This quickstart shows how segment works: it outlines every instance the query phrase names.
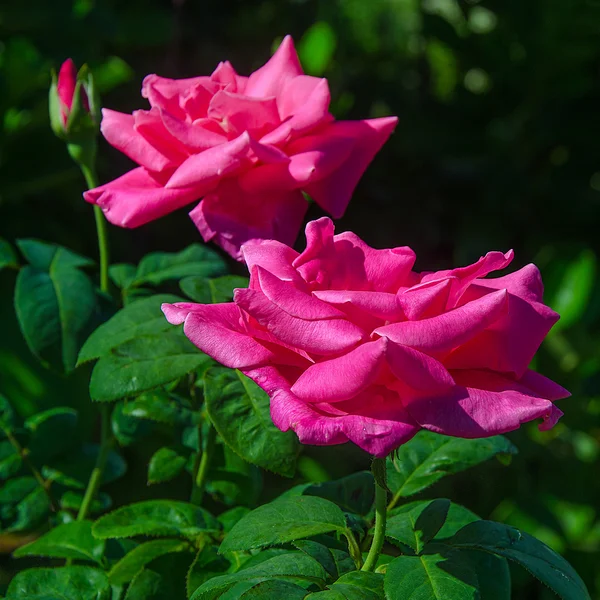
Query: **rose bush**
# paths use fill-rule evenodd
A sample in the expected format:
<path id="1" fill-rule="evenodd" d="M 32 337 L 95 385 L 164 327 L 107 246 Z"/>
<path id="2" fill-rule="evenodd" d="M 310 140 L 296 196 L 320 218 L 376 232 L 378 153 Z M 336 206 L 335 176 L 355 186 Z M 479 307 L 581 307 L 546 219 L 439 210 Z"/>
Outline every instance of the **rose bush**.
<path id="1" fill-rule="evenodd" d="M 413 272 L 414 252 L 407 247 L 379 250 L 371 248 L 351 232 L 335 235 L 331 220 L 324 218 L 307 224 L 307 248 L 300 254 L 278 241 L 260 241 L 243 245 L 242 252 L 251 274 L 249 289 L 236 289 L 233 303 L 206 305 L 188 303 L 164 304 L 163 311 L 172 324 L 184 323 L 184 332 L 196 346 L 228 367 L 238 368 L 270 394 L 272 419 L 281 430 L 294 429 L 302 443 L 326 445 L 351 441 L 376 456 L 383 456 L 411 438 L 421 428 L 453 436 L 469 438 L 486 437 L 516 429 L 524 422 L 542 417 L 541 429 L 551 428 L 563 414 L 552 402 L 570 395 L 565 389 L 527 367 L 558 315 L 542 303 L 543 287 L 538 269 L 533 264 L 500 278 L 484 279 L 487 274 L 504 268 L 512 261 L 513 253 L 490 252 L 471 266 L 430 273 Z"/>
<path id="2" fill-rule="evenodd" d="M 330 96 L 327 80 L 304 75 L 292 42 L 288 35 L 271 60 L 248 77 L 239 76 L 229 62 L 221 62 L 211 76 L 177 80 L 148 75 L 143 82 L 142 95 L 150 101 L 151 110 L 139 110 L 130 115 L 104 109 L 101 129 L 107 141 L 140 165 L 120 178 L 84 193 L 85 200 L 100 206 L 111 223 L 125 227 L 137 227 L 202 198 L 202 202 L 189 213 L 205 241 L 212 240 L 240 260 L 239 245 L 253 238 L 272 238 L 291 244 L 297 238 L 307 207 L 304 191 L 336 219 L 343 214 L 356 185 L 368 165 L 396 126 L 396 117 L 354 121 L 335 121 L 328 111 Z"/>

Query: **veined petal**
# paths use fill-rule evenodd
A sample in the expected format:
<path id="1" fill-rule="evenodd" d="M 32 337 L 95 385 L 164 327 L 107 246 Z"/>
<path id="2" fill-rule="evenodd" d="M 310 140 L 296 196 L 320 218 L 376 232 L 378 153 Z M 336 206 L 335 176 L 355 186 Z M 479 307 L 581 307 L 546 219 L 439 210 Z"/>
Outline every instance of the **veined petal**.
<path id="1" fill-rule="evenodd" d="M 285 343 L 310 353 L 321 355 L 327 355 L 345 351 L 359 343 L 364 337 L 364 332 L 355 325 L 344 319 L 308 320 L 293 317 L 268 300 L 263 293 L 251 289 L 237 289 L 235 293 L 234 300 L 236 304 L 255 319 L 278 339 Z"/>
<path id="2" fill-rule="evenodd" d="M 302 400 L 312 403 L 330 402 L 337 402 L 351 399 L 375 382 L 385 359 L 387 343 L 387 339 L 381 338 L 376 341 L 363 344 L 339 357 L 317 363 L 309 367 L 298 379 L 291 388 L 292 393 Z"/>
<path id="3" fill-rule="evenodd" d="M 418 321 L 405 321 L 381 327 L 375 330 L 376 334 L 386 337 L 395 342 L 436 356 L 443 355 L 463 344 L 488 327 L 506 312 L 508 293 L 504 290 L 499 290 L 453 310 L 435 317 Z"/>
<path id="4" fill-rule="evenodd" d="M 122 227 L 132 228 L 140 226 L 161 217 L 198 199 L 195 190 L 183 189 L 168 189 L 154 179 L 144 167 L 139 167 L 108 183 L 88 191 L 84 192 L 84 199 L 88 202 L 100 206 L 109 222 Z"/>
<path id="5" fill-rule="evenodd" d="M 174 324 L 184 323 L 184 333 L 198 348 L 225 366 L 232 368 L 245 368 L 267 364 L 276 360 L 276 354 L 244 332 L 240 324 L 240 313 L 238 307 L 233 303 L 205 305 L 189 303 L 176 303 L 174 304 L 163 304 L 162 309 L 168 321 Z"/>

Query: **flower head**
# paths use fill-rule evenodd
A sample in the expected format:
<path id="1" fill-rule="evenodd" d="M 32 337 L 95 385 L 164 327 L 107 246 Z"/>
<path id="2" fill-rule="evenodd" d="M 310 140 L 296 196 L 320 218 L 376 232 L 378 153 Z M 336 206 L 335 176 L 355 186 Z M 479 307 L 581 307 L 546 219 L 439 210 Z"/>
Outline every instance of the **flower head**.
<path id="1" fill-rule="evenodd" d="M 419 273 L 412 270 L 416 255 L 408 247 L 374 250 L 351 232 L 334 235 L 333 223 L 325 217 L 306 225 L 307 247 L 301 254 L 276 241 L 254 241 L 241 247 L 250 272 L 250 288 L 236 290 L 233 303 L 210 305 L 183 303 L 162 305 L 169 322 L 184 325 L 184 332 L 196 346 L 226 366 L 239 369 L 270 394 L 272 420 L 282 430 L 294 429 L 302 443 L 328 445 L 351 441 L 376 456 L 384 456 L 408 440 L 421 428 L 457 437 L 478 438 L 508 432 L 533 419 L 543 419 L 541 429 L 551 428 L 563 413 L 552 403 L 570 394 L 560 386 L 528 368 L 533 355 L 559 316 L 542 302 L 543 287 L 538 269 L 532 264 L 503 277 L 488 279 L 486 275 L 509 266 L 514 253 L 490 252 L 472 265 L 445 271 Z"/>
<path id="2" fill-rule="evenodd" d="M 291 39 L 288 35 L 268 62 L 248 77 L 238 75 L 229 61 L 220 63 L 211 75 L 177 80 L 148 75 L 143 81 L 142 94 L 150 102 L 150 110 L 136 110 L 130 115 L 104 109 L 101 130 L 108 142 L 134 160 L 139 166 L 121 177 L 86 193 L 85 199 L 101 207 L 109 221 L 122 227 L 137 227 L 201 199 L 190 215 L 205 240 L 212 240 L 241 261 L 240 245 L 252 239 L 276 239 L 291 245 L 296 238 L 307 209 L 303 191 L 336 219 L 344 213 L 354 188 L 370 162 L 394 129 L 397 119 L 393 117 L 356 121 L 335 121 L 329 110 L 330 95 L 327 80 L 304 75 Z"/>

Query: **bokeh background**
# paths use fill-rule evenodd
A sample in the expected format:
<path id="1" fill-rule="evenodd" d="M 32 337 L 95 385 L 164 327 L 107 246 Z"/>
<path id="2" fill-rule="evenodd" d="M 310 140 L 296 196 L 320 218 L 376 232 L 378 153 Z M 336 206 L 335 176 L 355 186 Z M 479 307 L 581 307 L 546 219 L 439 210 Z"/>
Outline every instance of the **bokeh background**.
<path id="1" fill-rule="evenodd" d="M 534 261 L 541 268 L 546 285 L 546 301 L 563 315 L 537 357 L 535 367 L 572 391 L 573 397 L 560 403 L 566 416 L 551 432 L 539 433 L 534 423 L 508 436 L 521 449 L 508 468 L 496 462 L 445 480 L 423 493 L 423 497 L 447 496 L 481 515 L 523 528 L 564 554 L 584 578 L 594 598 L 600 598 L 600 289 L 597 276 L 600 212 L 600 0 L 110 0 L 2 0 L 0 7 L 0 235 L 11 241 L 30 236 L 68 246 L 91 257 L 97 254 L 92 210 L 81 199 L 83 179 L 48 126 L 47 99 L 50 71 L 70 56 L 93 67 L 105 106 L 126 112 L 147 106 L 138 91 L 147 72 L 178 78 L 210 73 L 220 60 L 229 59 L 243 75 L 263 64 L 285 33 L 292 33 L 307 73 L 329 78 L 334 116 L 351 119 L 396 114 L 400 125 L 360 183 L 338 231 L 350 229 L 374 246 L 410 245 L 418 252 L 418 269 L 428 270 L 469 263 L 488 250 L 516 249 L 515 268 Z M 44 370 L 31 357 L 19 333 L 12 304 L 13 272 L 0 273 L 0 392 L 11 398 L 23 416 L 56 404 L 76 406 L 84 415 L 82 436 L 94 432 L 94 413 L 87 395 L 88 370 L 81 369 L 67 379 Z M 150 250 L 179 250 L 199 238 L 185 210 L 135 231 L 109 230 L 114 262 L 134 262 Z M 351 448 L 310 449 L 302 460 L 299 479 L 342 475 L 367 465 L 367 456 Z M 179 493 L 175 485 L 144 487 L 149 448 L 125 451 L 131 475 L 112 491 L 116 502 Z M 129 160 L 102 142 L 98 168 L 103 182 L 128 170 Z M 555 597 L 522 572 L 514 571 L 516 600 L 548 599 Z M 16 565 L 8 555 L 0 557 L 0 584 L 5 584 Z M 268 477 L 264 498 L 290 483 Z M 310 217 L 321 216 L 315 206 Z"/>

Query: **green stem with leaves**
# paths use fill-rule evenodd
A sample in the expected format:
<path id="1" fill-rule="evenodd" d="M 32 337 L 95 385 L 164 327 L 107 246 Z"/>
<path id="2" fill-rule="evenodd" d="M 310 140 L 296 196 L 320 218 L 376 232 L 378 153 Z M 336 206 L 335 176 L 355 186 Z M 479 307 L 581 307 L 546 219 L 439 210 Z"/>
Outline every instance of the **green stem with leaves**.
<path id="1" fill-rule="evenodd" d="M 370 549 L 361 570 L 366 571 L 374 571 L 384 543 L 387 517 L 387 491 L 376 478 L 375 481 L 375 519 L 374 534 Z M 385 459 L 375 458 L 373 462 L 373 471 L 385 472 Z"/>
<path id="2" fill-rule="evenodd" d="M 104 470 L 112 445 L 112 437 L 109 432 L 110 430 L 110 406 L 104 403 L 101 407 L 101 441 L 99 453 L 96 462 L 95 466 L 92 472 L 77 516 L 78 521 L 84 520 L 88 514 L 92 503 L 100 487 Z"/>
<path id="3" fill-rule="evenodd" d="M 195 505 L 201 505 L 202 499 L 210 465 L 214 451 L 216 439 L 216 431 L 209 419 L 209 428 L 203 446 L 203 450 L 197 465 L 194 475 L 194 479 L 191 500 Z"/>
<path id="4" fill-rule="evenodd" d="M 87 516 L 100 487 L 104 470 L 112 445 L 112 437 L 110 431 L 110 406 L 103 404 L 100 409 L 101 413 L 101 421 L 100 448 L 96 463 L 91 475 L 77 516 L 78 521 L 84 520 Z M 98 241 L 100 262 L 100 290 L 105 293 L 109 293 L 109 250 L 106 221 L 100 207 L 94 204 L 94 211 Z M 92 164 L 88 164 L 84 161 L 78 162 L 89 189 L 97 187 L 98 183 L 92 159 Z"/>

